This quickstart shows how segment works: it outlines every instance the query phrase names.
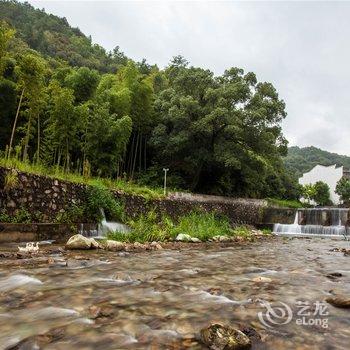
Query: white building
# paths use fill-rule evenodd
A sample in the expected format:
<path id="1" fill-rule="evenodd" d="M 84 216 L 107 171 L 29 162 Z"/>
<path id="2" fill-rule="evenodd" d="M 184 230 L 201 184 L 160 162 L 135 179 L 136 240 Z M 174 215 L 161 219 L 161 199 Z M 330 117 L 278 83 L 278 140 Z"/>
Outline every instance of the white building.
<path id="1" fill-rule="evenodd" d="M 336 185 L 339 180 L 344 176 L 348 177 L 349 173 L 343 166 L 337 167 L 336 165 L 326 166 L 321 165 L 317 165 L 308 172 L 303 174 L 303 176 L 299 178 L 299 184 L 303 185 L 310 184 L 314 184 L 318 181 L 321 181 L 327 183 L 330 189 L 330 198 L 335 205 L 340 204 L 340 198 L 335 192 Z"/>

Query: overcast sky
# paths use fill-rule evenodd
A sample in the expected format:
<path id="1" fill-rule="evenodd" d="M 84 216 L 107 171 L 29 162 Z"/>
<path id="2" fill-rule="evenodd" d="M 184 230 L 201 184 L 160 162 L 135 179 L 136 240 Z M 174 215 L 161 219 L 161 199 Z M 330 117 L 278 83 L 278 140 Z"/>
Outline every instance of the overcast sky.
<path id="1" fill-rule="evenodd" d="M 136 60 L 144 58 L 160 67 L 164 67 L 174 55 L 182 54 L 192 65 L 210 69 L 217 74 L 222 74 L 226 68 L 234 66 L 255 72 L 259 80 L 272 82 L 286 103 L 288 115 L 283 124 L 284 133 L 291 145 L 306 146 L 312 145 L 343 154 L 350 154 L 350 93 L 348 86 L 350 79 L 350 3 L 342 2 L 171 2 L 73 1 L 30 1 L 36 7 L 45 8 L 47 12 L 66 17 L 71 25 L 79 28 L 87 35 L 91 35 L 94 41 L 109 50 L 118 45 L 130 57 Z"/>

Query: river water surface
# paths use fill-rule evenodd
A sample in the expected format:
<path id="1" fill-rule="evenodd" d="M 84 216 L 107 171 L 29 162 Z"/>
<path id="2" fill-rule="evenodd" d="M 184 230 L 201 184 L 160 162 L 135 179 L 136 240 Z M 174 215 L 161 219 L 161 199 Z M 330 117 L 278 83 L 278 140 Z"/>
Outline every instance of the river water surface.
<path id="1" fill-rule="evenodd" d="M 64 255 L 52 254 L 47 264 L 15 266 L 0 264 L 0 349 L 198 349 L 206 349 L 198 339 L 199 330 L 214 321 L 238 327 L 253 327 L 262 336 L 262 341 L 253 343 L 253 349 L 350 349 L 350 311 L 328 305 L 321 310 L 317 305 L 334 293 L 350 294 L 350 257 L 332 248 L 349 248 L 349 242 L 317 239 L 287 239 L 278 238 L 273 240 L 226 247 L 215 245 L 208 249 L 197 249 L 194 243 L 189 249 L 175 250 L 163 250 L 140 253 L 110 252 L 74 252 Z M 293 314 L 291 319 L 276 317 L 270 324 L 261 301 L 267 301 L 277 307 L 281 301 L 289 306 Z M 303 317 L 298 313 L 307 313 L 302 326 L 296 322 Z M 267 325 L 262 324 L 257 315 L 260 311 Z M 301 310 L 298 301 L 306 304 L 306 310 Z M 337 277 L 326 276 L 335 272 L 342 274 Z M 323 324 L 316 324 L 315 319 L 322 319 Z"/>

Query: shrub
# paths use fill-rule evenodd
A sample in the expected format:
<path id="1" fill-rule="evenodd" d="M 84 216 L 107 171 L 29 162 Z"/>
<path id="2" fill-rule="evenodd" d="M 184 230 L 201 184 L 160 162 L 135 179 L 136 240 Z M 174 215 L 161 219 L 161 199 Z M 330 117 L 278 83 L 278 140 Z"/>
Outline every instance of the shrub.
<path id="1" fill-rule="evenodd" d="M 13 223 L 29 223 L 33 222 L 31 214 L 24 208 L 22 207 L 16 211 L 14 215 L 10 215 L 3 209 L 0 213 L 0 222 Z"/>
<path id="2" fill-rule="evenodd" d="M 125 221 L 124 205 L 117 201 L 110 190 L 102 186 L 91 186 L 87 188 L 86 198 L 86 202 L 84 206 L 84 211 L 86 216 L 91 219 L 99 222 L 103 219 L 103 215 L 101 209 L 104 211 L 106 216 L 112 219 L 116 220 Z"/>
<path id="3" fill-rule="evenodd" d="M 67 209 L 63 212 L 62 213 L 58 213 L 54 221 L 54 222 L 59 223 L 65 223 L 69 224 L 74 223 L 81 222 L 84 217 L 84 207 L 75 205 L 73 205 Z"/>
<path id="4" fill-rule="evenodd" d="M 330 190 L 329 186 L 325 182 L 319 181 L 317 181 L 314 185 L 314 195 L 312 199 L 319 205 L 323 205 L 323 206 L 332 204 L 331 203 L 330 196 Z"/>
<path id="5" fill-rule="evenodd" d="M 18 185 L 19 179 L 18 181 L 18 176 L 17 172 L 13 169 L 6 173 L 4 180 L 4 190 L 7 191 L 8 191 L 17 187 Z"/>
<path id="6" fill-rule="evenodd" d="M 340 196 L 341 200 L 347 203 L 350 201 L 350 180 L 346 178 L 342 177 L 337 183 L 335 192 Z"/>

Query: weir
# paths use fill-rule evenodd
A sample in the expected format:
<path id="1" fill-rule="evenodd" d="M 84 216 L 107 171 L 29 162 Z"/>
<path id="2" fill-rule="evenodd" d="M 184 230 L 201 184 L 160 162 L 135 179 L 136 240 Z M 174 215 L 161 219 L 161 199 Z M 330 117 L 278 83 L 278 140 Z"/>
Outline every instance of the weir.
<path id="1" fill-rule="evenodd" d="M 333 238 L 350 236 L 350 221 L 349 208 L 314 208 L 310 209 L 297 209 L 295 216 L 294 223 L 292 224 L 275 224 L 273 230 L 276 235 L 299 236 L 308 236 L 331 237 Z"/>

